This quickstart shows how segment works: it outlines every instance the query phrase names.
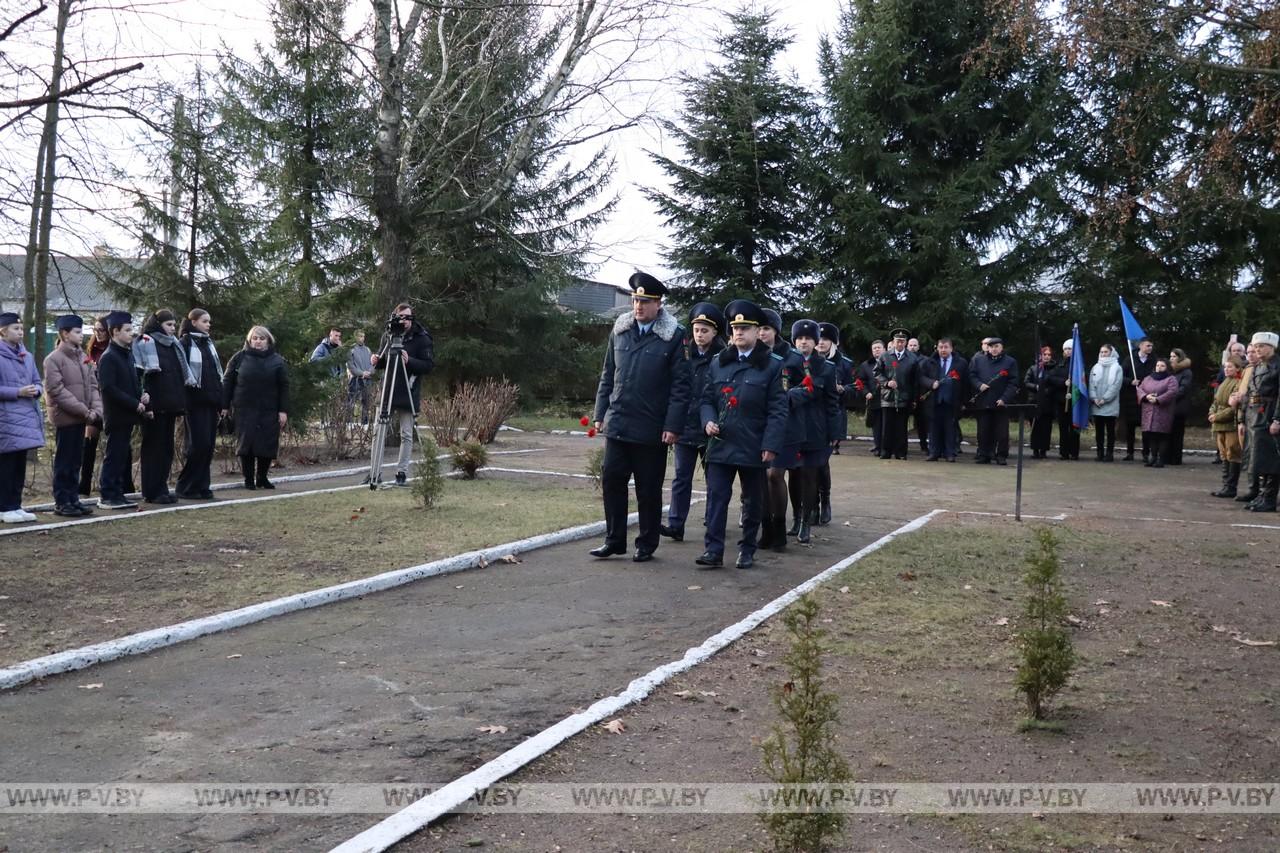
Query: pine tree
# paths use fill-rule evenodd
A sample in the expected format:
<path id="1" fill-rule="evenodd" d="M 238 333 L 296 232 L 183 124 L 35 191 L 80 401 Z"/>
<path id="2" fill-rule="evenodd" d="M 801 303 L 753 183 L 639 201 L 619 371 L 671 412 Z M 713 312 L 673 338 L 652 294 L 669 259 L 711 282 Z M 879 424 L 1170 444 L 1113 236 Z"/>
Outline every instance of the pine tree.
<path id="1" fill-rule="evenodd" d="M 809 200 L 816 115 L 810 93 L 778 72 L 777 59 L 793 40 L 775 26 L 773 12 L 744 10 L 728 14 L 729 30 L 717 39 L 721 62 L 701 76 L 683 76 L 684 104 L 677 121 L 662 124 L 683 152 L 679 159 L 650 154 L 672 181 L 671 191 L 646 190 L 676 237 L 667 259 L 681 273 L 671 290 L 685 303 L 707 300 L 722 304 L 738 296 L 766 304 L 791 304 L 801 292 L 812 220 Z"/>
<path id="2" fill-rule="evenodd" d="M 1023 623 L 1017 635 L 1022 657 L 1015 680 L 1016 690 L 1024 695 L 1031 720 L 1038 721 L 1044 719 L 1047 702 L 1066 685 L 1075 663 L 1075 656 L 1070 637 L 1063 625 L 1067 612 L 1062 587 L 1057 539 L 1049 529 L 1038 529 L 1036 533 L 1036 550 L 1028 555 L 1024 582 L 1028 591 Z"/>
<path id="3" fill-rule="evenodd" d="M 859 335 L 882 334 L 894 323 L 940 335 L 989 324 L 1006 310 L 1011 297 L 1034 286 L 1046 261 L 1033 224 L 1055 195 L 1053 142 L 1060 85 L 1056 61 L 1035 42 L 1018 37 L 995 6 L 983 0 L 850 0 L 834 36 L 822 44 L 820 60 L 832 128 L 826 157 L 832 181 L 824 196 L 822 285 L 814 302 L 844 306 L 843 321 Z"/>

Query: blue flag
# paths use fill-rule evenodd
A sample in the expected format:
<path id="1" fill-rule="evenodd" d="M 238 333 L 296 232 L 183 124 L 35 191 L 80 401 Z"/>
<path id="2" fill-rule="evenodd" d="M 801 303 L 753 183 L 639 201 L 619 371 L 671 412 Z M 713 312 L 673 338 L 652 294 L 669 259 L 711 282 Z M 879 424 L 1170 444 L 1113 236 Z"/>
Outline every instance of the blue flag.
<path id="1" fill-rule="evenodd" d="M 1137 341 L 1147 337 L 1145 332 L 1136 319 L 1122 297 L 1120 297 L 1119 301 L 1126 338 L 1131 342 Z"/>
<path id="2" fill-rule="evenodd" d="M 1073 327 L 1073 349 L 1070 367 L 1072 424 L 1074 428 L 1084 429 L 1089 425 L 1090 405 L 1087 383 L 1088 376 L 1085 366 L 1084 356 L 1077 323 Z"/>

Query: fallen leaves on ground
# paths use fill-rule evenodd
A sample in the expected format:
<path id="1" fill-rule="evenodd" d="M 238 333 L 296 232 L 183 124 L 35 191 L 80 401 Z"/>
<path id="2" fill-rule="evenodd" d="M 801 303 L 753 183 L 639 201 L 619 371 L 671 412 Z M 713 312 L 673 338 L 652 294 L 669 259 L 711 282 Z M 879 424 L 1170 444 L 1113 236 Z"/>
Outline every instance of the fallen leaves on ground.
<path id="1" fill-rule="evenodd" d="M 499 558 L 497 562 L 508 564 L 517 564 L 523 561 L 514 554 L 508 554 Z"/>
<path id="2" fill-rule="evenodd" d="M 674 691 L 673 695 L 679 698 L 692 698 L 692 691 L 688 690 L 681 690 L 679 691 Z"/>
<path id="3" fill-rule="evenodd" d="M 1160 600 L 1154 600 L 1154 599 L 1149 602 L 1155 606 L 1168 608 L 1172 607 L 1172 603 L 1168 601 Z"/>
<path id="4" fill-rule="evenodd" d="M 621 719 L 615 719 L 604 723 L 601 727 L 605 730 L 615 734 L 620 734 L 626 731 L 626 728 Z"/>
<path id="5" fill-rule="evenodd" d="M 842 594 L 848 594 L 850 590 L 850 586 L 843 586 L 837 591 Z"/>
<path id="6" fill-rule="evenodd" d="M 1237 635 L 1232 637 L 1233 640 L 1244 645 L 1252 647 L 1269 647 L 1278 645 L 1276 641 L 1261 641 L 1248 639 L 1242 636 Z"/>
<path id="7" fill-rule="evenodd" d="M 243 655 L 239 653 L 234 654 L 226 655 L 226 659 L 229 660 L 239 659 L 243 657 Z"/>
<path id="8" fill-rule="evenodd" d="M 96 689 L 100 689 L 103 687 L 103 683 L 91 683 L 87 684 L 79 685 L 79 689 L 92 690 Z"/>
<path id="9" fill-rule="evenodd" d="M 1009 623 L 1009 617 L 1001 617 L 995 620 L 994 625 L 999 626 L 1007 626 Z"/>
<path id="10" fill-rule="evenodd" d="M 687 587 L 687 591 L 698 591 L 702 590 L 702 586 L 698 585 L 691 585 Z"/>
<path id="11" fill-rule="evenodd" d="M 508 726 L 492 724 L 490 725 L 481 726 L 476 729 L 479 732 L 487 734 L 503 734 L 508 732 Z"/>
<path id="12" fill-rule="evenodd" d="M 916 580 L 916 576 L 914 572 L 909 571 L 905 571 L 898 574 L 898 579 L 908 582 Z"/>

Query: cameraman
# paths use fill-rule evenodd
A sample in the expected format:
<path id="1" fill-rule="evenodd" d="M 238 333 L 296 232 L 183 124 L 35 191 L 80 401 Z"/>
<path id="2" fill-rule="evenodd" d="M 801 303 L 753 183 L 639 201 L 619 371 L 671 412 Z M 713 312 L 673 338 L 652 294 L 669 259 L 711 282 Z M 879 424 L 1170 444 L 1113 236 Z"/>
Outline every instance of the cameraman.
<path id="1" fill-rule="evenodd" d="M 401 357 L 409 377 L 408 388 L 403 381 L 394 382 L 393 393 L 388 405 L 399 426 L 401 444 L 399 451 L 395 481 L 396 486 L 405 486 L 413 446 L 415 425 L 420 399 L 420 377 L 429 373 L 434 367 L 433 342 L 429 331 L 414 319 L 412 306 L 401 302 L 395 308 L 387 325 L 388 335 L 402 335 L 404 348 Z M 381 354 L 374 354 L 370 360 L 375 369 L 383 369 Z M 383 382 L 391 381 L 397 374 L 393 370 Z M 385 389 L 380 397 L 380 407 L 386 403 Z M 376 481 L 380 479 L 381 471 L 371 473 Z"/>

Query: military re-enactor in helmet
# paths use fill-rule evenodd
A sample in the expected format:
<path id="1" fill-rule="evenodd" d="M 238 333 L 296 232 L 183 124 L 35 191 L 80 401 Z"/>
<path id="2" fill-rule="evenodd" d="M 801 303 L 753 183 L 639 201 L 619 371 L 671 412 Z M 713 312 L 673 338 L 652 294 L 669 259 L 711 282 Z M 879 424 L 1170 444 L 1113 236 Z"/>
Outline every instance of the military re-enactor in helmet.
<path id="1" fill-rule="evenodd" d="M 683 541 L 685 524 L 691 500 L 693 478 L 699 459 L 704 454 L 707 437 L 700 419 L 699 404 L 712 358 L 725 348 L 725 344 L 721 336 L 727 330 L 723 313 L 720 308 L 710 303 L 697 303 L 690 312 L 690 331 L 685 346 L 691 369 L 691 394 L 685 426 L 674 448 L 675 466 L 667 524 L 661 527 L 661 534 L 677 541 Z"/>
<path id="2" fill-rule="evenodd" d="M 732 331 L 731 345 L 713 358 L 700 404 L 700 416 L 709 439 L 706 451 L 707 521 L 703 553 L 696 561 L 702 568 L 713 569 L 723 566 L 726 520 L 735 476 L 741 481 L 743 492 L 743 525 L 736 565 L 743 570 L 752 567 L 756 546 L 756 535 L 760 525 L 764 474 L 785 442 L 789 408 L 782 384 L 782 360 L 759 341 L 759 329 L 765 318 L 757 305 L 742 299 L 728 304 L 724 314 Z"/>
<path id="3" fill-rule="evenodd" d="M 606 439 L 601 481 L 606 523 L 606 542 L 589 552 L 598 559 L 627 552 L 628 482 L 634 477 L 639 523 L 634 562 L 650 561 L 660 542 L 662 495 L 668 447 L 676 443 L 685 425 L 690 392 L 690 363 L 685 350 L 686 331 L 661 303 L 667 288 L 648 273 L 638 272 L 631 276 L 632 310 L 619 315 L 610 334 L 597 394 L 594 418 L 596 428 Z"/>

